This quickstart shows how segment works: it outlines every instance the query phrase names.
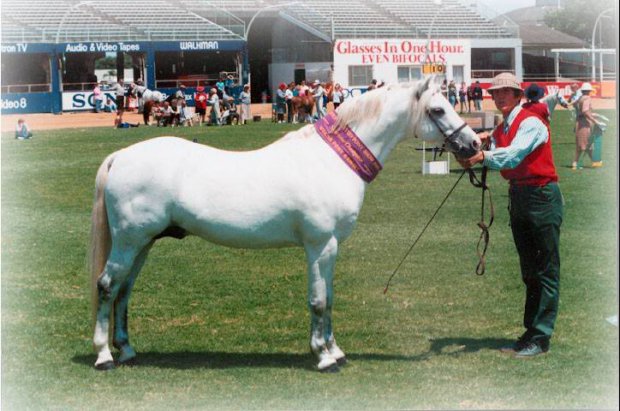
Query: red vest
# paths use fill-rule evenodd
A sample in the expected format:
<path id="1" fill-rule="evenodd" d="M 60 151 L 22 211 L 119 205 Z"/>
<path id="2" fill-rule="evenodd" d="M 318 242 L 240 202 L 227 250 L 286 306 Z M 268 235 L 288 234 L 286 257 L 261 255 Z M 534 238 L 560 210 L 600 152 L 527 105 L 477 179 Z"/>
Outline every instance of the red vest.
<path id="1" fill-rule="evenodd" d="M 551 132 L 548 124 L 545 124 L 549 133 L 549 139 L 544 143 L 537 147 L 533 152 L 526 156 L 520 164 L 513 169 L 500 170 L 501 175 L 515 185 L 542 186 L 552 182 L 557 182 L 558 178 L 554 164 L 551 146 Z M 539 118 L 537 115 L 523 108 L 513 121 L 507 133 L 504 135 L 504 121 L 494 131 L 493 136 L 496 142 L 496 147 L 500 148 L 509 146 L 514 138 L 522 121 L 531 117 Z"/>
<path id="2" fill-rule="evenodd" d="M 550 115 L 549 110 L 547 104 L 538 102 L 527 102 L 522 105 L 523 108 L 537 115 L 544 121 L 546 125 L 549 125 L 549 119 Z"/>

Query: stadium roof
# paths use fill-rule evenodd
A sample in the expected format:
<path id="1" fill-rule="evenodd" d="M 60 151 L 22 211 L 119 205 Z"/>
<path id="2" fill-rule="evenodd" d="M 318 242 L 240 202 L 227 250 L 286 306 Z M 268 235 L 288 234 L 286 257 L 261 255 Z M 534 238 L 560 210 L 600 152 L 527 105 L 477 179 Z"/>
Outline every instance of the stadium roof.
<path id="1" fill-rule="evenodd" d="M 524 49 L 529 47 L 536 48 L 541 47 L 548 48 L 587 47 L 587 43 L 581 39 L 575 37 L 554 29 L 548 26 L 544 22 L 544 17 L 547 12 L 557 10 L 557 7 L 548 6 L 536 7 L 529 7 L 518 9 L 505 14 L 506 16 L 519 25 Z"/>
<path id="2" fill-rule="evenodd" d="M 207 40 L 243 40 L 248 21 L 255 16 L 278 15 L 324 38 L 362 38 L 419 37 L 470 38 L 518 37 L 515 30 L 497 25 L 456 0 L 443 0 L 440 6 L 433 0 L 311 0 L 303 1 L 265 0 L 32 0 L 3 0 L 1 6 L 1 35 L 3 43 L 62 43 L 82 41 L 144 41 Z"/>

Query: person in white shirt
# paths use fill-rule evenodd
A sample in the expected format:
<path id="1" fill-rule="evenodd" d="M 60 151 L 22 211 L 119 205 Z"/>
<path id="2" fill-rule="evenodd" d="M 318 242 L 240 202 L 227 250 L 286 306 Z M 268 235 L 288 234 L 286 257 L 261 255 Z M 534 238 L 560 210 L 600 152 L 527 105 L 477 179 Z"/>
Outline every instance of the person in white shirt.
<path id="1" fill-rule="evenodd" d="M 314 88 L 313 92 L 313 96 L 315 100 L 316 114 L 317 119 L 320 119 L 324 117 L 326 113 L 323 103 L 323 97 L 325 93 L 325 89 L 322 86 L 321 82 L 317 79 L 313 84 Z"/>

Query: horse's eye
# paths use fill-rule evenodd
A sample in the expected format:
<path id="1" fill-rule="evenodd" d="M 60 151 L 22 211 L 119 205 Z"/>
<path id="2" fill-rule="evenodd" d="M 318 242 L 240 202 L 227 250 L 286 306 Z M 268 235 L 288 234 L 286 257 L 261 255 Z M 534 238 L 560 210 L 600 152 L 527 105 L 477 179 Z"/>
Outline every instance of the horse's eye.
<path id="1" fill-rule="evenodd" d="M 445 112 L 443 108 L 439 107 L 434 107 L 436 108 L 431 108 L 431 112 L 436 115 L 443 115 Z"/>

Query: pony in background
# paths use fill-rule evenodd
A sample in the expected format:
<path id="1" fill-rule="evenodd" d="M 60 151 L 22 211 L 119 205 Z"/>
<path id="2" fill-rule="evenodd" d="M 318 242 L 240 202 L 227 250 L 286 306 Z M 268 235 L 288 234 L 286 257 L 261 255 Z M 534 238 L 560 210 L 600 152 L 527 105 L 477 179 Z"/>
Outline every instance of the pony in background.
<path id="1" fill-rule="evenodd" d="M 293 123 L 301 122 L 305 122 L 312 123 L 313 121 L 312 115 L 315 104 L 314 98 L 310 94 L 307 90 L 305 95 L 294 96 L 292 99 L 293 115 Z"/>
<path id="2" fill-rule="evenodd" d="M 335 371 L 346 362 L 344 353 L 336 343 L 332 318 L 334 269 L 340 244 L 351 235 L 360 212 L 367 186 L 382 168 L 396 144 L 405 138 L 416 136 L 430 143 L 442 145 L 459 157 L 469 157 L 479 151 L 481 143 L 474 131 L 466 125 L 429 79 L 421 82 L 389 86 L 348 100 L 333 112 L 313 125 L 307 125 L 260 149 L 244 152 L 225 151 L 174 137 L 161 137 L 137 143 L 109 155 L 100 166 L 95 181 L 95 196 L 92 214 L 90 261 L 95 322 L 93 343 L 97 354 L 95 368 L 102 370 L 114 368 L 115 364 L 109 345 L 110 329 L 113 323 L 112 343 L 120 352 L 117 363 L 125 364 L 134 362 L 137 353 L 130 344 L 127 322 L 130 293 L 150 250 L 158 239 L 169 236 L 180 239 L 191 234 L 217 244 L 238 248 L 260 248 L 301 247 L 305 250 L 308 277 L 307 302 L 311 317 L 310 348 L 316 358 L 318 371 Z"/>

